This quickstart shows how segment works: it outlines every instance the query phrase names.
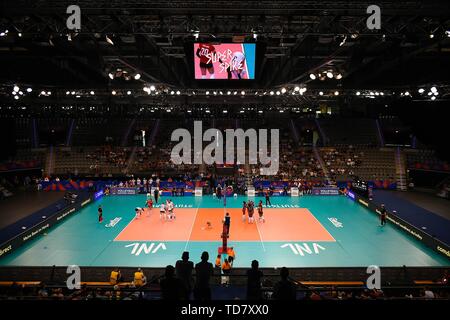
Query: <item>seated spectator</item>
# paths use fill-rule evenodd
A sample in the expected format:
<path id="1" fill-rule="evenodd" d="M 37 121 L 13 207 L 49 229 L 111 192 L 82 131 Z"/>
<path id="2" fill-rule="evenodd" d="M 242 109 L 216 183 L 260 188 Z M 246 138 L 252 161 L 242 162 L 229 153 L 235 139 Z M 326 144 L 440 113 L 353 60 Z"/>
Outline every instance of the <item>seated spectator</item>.
<path id="1" fill-rule="evenodd" d="M 295 300 L 296 298 L 296 285 L 288 278 L 289 276 L 289 271 L 287 268 L 283 267 L 280 271 L 281 281 L 280 281 L 276 284 L 274 288 L 274 292 L 273 296 L 275 300 Z"/>
<path id="2" fill-rule="evenodd" d="M 134 277 L 133 284 L 135 287 L 140 287 L 145 285 L 147 281 L 145 276 L 141 268 L 137 268 L 139 269 L 134 273 Z"/>
<path id="3" fill-rule="evenodd" d="M 111 272 L 110 278 L 110 282 L 112 285 L 116 285 L 118 283 L 122 281 L 122 278 L 120 270 L 117 268 Z"/>
<path id="4" fill-rule="evenodd" d="M 247 300 L 260 300 L 262 297 L 261 287 L 261 283 L 263 275 L 262 271 L 259 270 L 259 264 L 257 260 L 253 260 L 251 265 L 251 269 L 247 271 Z"/>
<path id="5" fill-rule="evenodd" d="M 222 265 L 222 272 L 224 276 L 222 278 L 222 284 L 228 285 L 229 283 L 229 276 L 231 272 L 232 266 L 232 258 L 230 257 L 227 258 L 229 259 L 225 259 Z"/>

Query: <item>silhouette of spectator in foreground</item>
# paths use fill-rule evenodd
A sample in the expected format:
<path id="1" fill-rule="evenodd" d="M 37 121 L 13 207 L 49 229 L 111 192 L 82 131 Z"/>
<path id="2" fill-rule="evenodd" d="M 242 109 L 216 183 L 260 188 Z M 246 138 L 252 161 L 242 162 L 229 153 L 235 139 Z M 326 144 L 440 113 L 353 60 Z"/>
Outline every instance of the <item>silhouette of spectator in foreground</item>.
<path id="1" fill-rule="evenodd" d="M 190 294 L 192 290 L 192 286 L 193 282 L 192 277 L 192 272 L 194 268 L 194 265 L 192 261 L 189 261 L 189 252 L 183 252 L 181 260 L 177 260 L 175 268 L 176 272 L 176 277 L 182 281 L 184 285 L 185 291 L 185 299 L 189 301 Z"/>
<path id="2" fill-rule="evenodd" d="M 162 295 L 162 299 L 167 300 L 184 300 L 185 296 L 184 286 L 181 280 L 175 278 L 175 269 L 172 265 L 168 265 L 165 270 L 165 277 L 160 282 L 161 291 Z"/>
<path id="3" fill-rule="evenodd" d="M 247 299 L 250 300 L 259 300 L 262 298 L 261 285 L 262 278 L 263 276 L 263 272 L 259 270 L 259 263 L 257 260 L 253 260 L 251 265 L 251 269 L 247 271 Z"/>
<path id="4" fill-rule="evenodd" d="M 201 261 L 195 265 L 196 277 L 196 281 L 194 291 L 194 299 L 204 301 L 207 300 L 211 300 L 210 279 L 214 272 L 214 268 L 212 264 L 208 262 L 209 256 L 208 252 L 204 251 L 201 256 Z"/>
<path id="5" fill-rule="evenodd" d="M 296 285 L 288 278 L 289 276 L 289 271 L 286 267 L 282 267 L 280 271 L 281 280 L 275 285 L 274 290 L 273 298 L 276 300 L 295 300 L 296 298 Z"/>

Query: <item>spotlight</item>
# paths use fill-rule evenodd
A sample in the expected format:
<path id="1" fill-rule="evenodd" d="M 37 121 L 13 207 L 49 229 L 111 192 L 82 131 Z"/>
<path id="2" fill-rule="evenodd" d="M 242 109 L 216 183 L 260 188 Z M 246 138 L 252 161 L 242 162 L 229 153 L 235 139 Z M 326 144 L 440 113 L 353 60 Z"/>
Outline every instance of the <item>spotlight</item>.
<path id="1" fill-rule="evenodd" d="M 430 92 L 434 92 L 433 93 L 437 91 L 437 88 L 433 86 L 433 88 L 432 86 L 430 90 L 432 91 Z"/>
<path id="2" fill-rule="evenodd" d="M 333 73 L 329 71 L 326 73 L 326 76 L 331 79 L 332 77 L 333 79 Z"/>
<path id="3" fill-rule="evenodd" d="M 227 110 L 223 110 L 223 113 L 227 113 Z"/>
<path id="4" fill-rule="evenodd" d="M 18 92 L 20 89 L 16 84 L 13 89 L 15 91 L 13 92 Z"/>
<path id="5" fill-rule="evenodd" d="M 228 90 L 227 95 L 231 95 L 231 91 L 229 91 Z"/>
<path id="6" fill-rule="evenodd" d="M 72 90 L 71 95 L 75 95 L 75 91 L 73 91 Z"/>
<path id="7" fill-rule="evenodd" d="M 432 96 L 431 99 L 432 100 L 434 101 L 436 98 L 435 96 Z M 17 97 L 18 98 L 16 95 L 15 99 Z"/>
<path id="8" fill-rule="evenodd" d="M 263 110 L 259 110 L 258 113 L 263 113 Z"/>
<path id="9" fill-rule="evenodd" d="M 41 91 L 40 95 L 46 95 L 46 92 L 45 91 Z"/>
<path id="10" fill-rule="evenodd" d="M 19 91 L 19 95 L 23 95 L 23 92 L 21 91 Z"/>
<path id="11" fill-rule="evenodd" d="M 270 91 L 270 95 L 274 95 L 274 92 L 272 91 Z"/>
<path id="12" fill-rule="evenodd" d="M 297 85 L 294 89 L 294 91 L 298 92 L 300 89 L 299 85 L 298 87 Z"/>
<path id="13" fill-rule="evenodd" d="M 245 90 L 241 91 L 241 95 L 245 95 L 245 91 L 243 91 Z"/>
<path id="14" fill-rule="evenodd" d="M 280 95 L 280 91 L 276 91 L 276 95 Z"/>
<path id="15" fill-rule="evenodd" d="M 176 94 L 175 93 L 173 90 L 169 93 L 172 95 Z"/>
<path id="16" fill-rule="evenodd" d="M 316 75 L 312 73 L 309 75 L 310 79 L 315 80 L 316 79 Z"/>
<path id="17" fill-rule="evenodd" d="M 177 95 L 181 95 L 179 94 L 182 92 L 178 91 L 176 93 Z"/>
<path id="18" fill-rule="evenodd" d="M 430 90 L 430 92 L 428 92 L 428 96 L 431 96 L 433 94 Z"/>
<path id="19" fill-rule="evenodd" d="M 284 87 L 281 89 L 281 93 L 284 93 L 282 94 L 286 93 L 286 89 Z"/>
<path id="20" fill-rule="evenodd" d="M 341 78 L 342 80 L 342 74 L 340 73 L 336 75 L 336 79 L 340 80 Z"/>
<path id="21" fill-rule="evenodd" d="M 108 74 L 108 75 L 111 80 L 114 79 L 114 75 L 111 73 Z"/>
<path id="22" fill-rule="evenodd" d="M 323 92 L 321 90 L 319 93 L 320 96 L 323 96 Z"/>
<path id="23" fill-rule="evenodd" d="M 429 35 L 430 39 L 433 39 L 434 38 L 434 34 L 432 33 Z"/>
<path id="24" fill-rule="evenodd" d="M 232 94 L 237 95 L 237 91 L 233 91 L 235 92 Z M 256 92 L 255 95 L 257 94 Z"/>
<path id="25" fill-rule="evenodd" d="M 214 91 L 213 94 L 216 95 L 217 95 L 217 91 Z"/>
<path id="26" fill-rule="evenodd" d="M 205 91 L 207 92 L 204 94 L 209 95 L 209 91 Z"/>
<path id="27" fill-rule="evenodd" d="M 22 37 L 22 33 L 20 31 L 18 34 L 19 37 Z"/>
<path id="28" fill-rule="evenodd" d="M 135 80 L 139 80 L 141 77 L 141 76 L 138 72 L 134 77 Z"/>
<path id="29" fill-rule="evenodd" d="M 93 95 L 96 93 L 94 91 L 90 91 L 90 94 Z"/>
<path id="30" fill-rule="evenodd" d="M 51 95 L 52 93 L 53 92 L 49 91 L 48 90 L 47 95 Z"/>
<path id="31" fill-rule="evenodd" d="M 107 42 L 112 45 L 114 45 L 114 43 L 108 36 L 108 35 L 105 36 L 106 42 Z"/>
<path id="32" fill-rule="evenodd" d="M 334 94 L 336 96 L 340 95 L 339 94 L 339 91 L 335 91 Z"/>
<path id="33" fill-rule="evenodd" d="M 438 94 L 437 90 L 436 92 L 433 93 L 434 96 L 437 96 Z"/>
<path id="34" fill-rule="evenodd" d="M 446 30 L 448 31 L 445 31 L 445 34 L 448 36 L 446 37 L 450 37 L 450 30 Z"/>
<path id="35" fill-rule="evenodd" d="M 425 91 L 423 88 L 421 88 L 417 91 L 421 94 Z"/>
<path id="36" fill-rule="evenodd" d="M 114 89 L 112 92 L 112 95 L 116 95 L 117 93 Z"/>
<path id="37" fill-rule="evenodd" d="M 150 88 L 151 91 L 155 91 L 156 89 L 154 85 L 151 85 Z"/>
<path id="38" fill-rule="evenodd" d="M 32 88 L 28 88 L 25 90 L 29 93 L 32 92 Z"/>
<path id="39" fill-rule="evenodd" d="M 410 94 L 407 90 L 404 94 L 405 96 L 409 96 Z"/>
<path id="40" fill-rule="evenodd" d="M 14 98 L 16 100 L 20 99 L 19 98 L 19 96 L 15 95 Z M 433 96 L 433 98 L 434 98 L 434 97 Z"/>
<path id="41" fill-rule="evenodd" d="M 131 95 L 131 91 L 127 91 L 127 95 Z"/>
<path id="42" fill-rule="evenodd" d="M 66 95 L 69 95 L 71 93 L 68 91 L 66 91 Z"/>

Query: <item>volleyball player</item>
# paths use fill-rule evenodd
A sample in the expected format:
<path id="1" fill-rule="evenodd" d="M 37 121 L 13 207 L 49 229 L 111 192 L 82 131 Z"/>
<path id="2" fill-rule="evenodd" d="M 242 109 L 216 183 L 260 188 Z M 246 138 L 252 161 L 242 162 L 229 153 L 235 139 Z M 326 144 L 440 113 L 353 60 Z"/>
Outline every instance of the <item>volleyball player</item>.
<path id="1" fill-rule="evenodd" d="M 215 79 L 215 73 L 214 66 L 212 61 L 213 57 L 216 53 L 215 47 L 213 45 L 209 44 L 200 43 L 198 48 L 196 52 L 196 56 L 200 59 L 199 65 L 202 76 L 201 77 L 202 79 L 206 79 L 206 75 L 207 71 L 208 71 L 210 75 L 210 79 Z"/>
<path id="2" fill-rule="evenodd" d="M 248 204 L 248 222 L 250 223 L 254 223 L 254 217 L 253 219 L 254 209 L 254 205 L 253 201 L 249 201 Z"/>
<path id="3" fill-rule="evenodd" d="M 262 200 L 260 200 L 258 206 L 259 222 L 265 222 L 264 216 L 263 213 L 263 207 Z"/>
<path id="4" fill-rule="evenodd" d="M 161 220 L 166 219 L 166 212 L 165 203 L 163 203 L 165 202 L 161 203 L 160 208 L 160 218 Z"/>
<path id="5" fill-rule="evenodd" d="M 136 215 L 136 219 L 142 215 L 143 209 L 140 207 L 136 207 L 135 210 Z"/>
<path id="6" fill-rule="evenodd" d="M 148 209 L 148 215 L 152 212 L 153 204 L 153 199 L 152 201 L 151 196 L 146 202 Z"/>
<path id="7" fill-rule="evenodd" d="M 245 222 L 246 218 L 246 214 L 247 204 L 244 200 L 243 202 L 242 213 L 242 221 Z"/>
<path id="8" fill-rule="evenodd" d="M 176 218 L 174 212 L 174 204 L 171 199 L 170 201 L 169 199 L 168 205 L 169 217 L 170 219 L 174 219 Z"/>
<path id="9" fill-rule="evenodd" d="M 231 219 L 230 214 L 227 212 L 223 220 L 224 225 L 228 228 L 226 228 L 227 232 L 227 237 L 229 234 Z"/>
<path id="10" fill-rule="evenodd" d="M 99 205 L 98 210 L 98 219 L 99 223 L 102 223 L 103 221 L 103 212 L 102 207 L 103 206 Z"/>

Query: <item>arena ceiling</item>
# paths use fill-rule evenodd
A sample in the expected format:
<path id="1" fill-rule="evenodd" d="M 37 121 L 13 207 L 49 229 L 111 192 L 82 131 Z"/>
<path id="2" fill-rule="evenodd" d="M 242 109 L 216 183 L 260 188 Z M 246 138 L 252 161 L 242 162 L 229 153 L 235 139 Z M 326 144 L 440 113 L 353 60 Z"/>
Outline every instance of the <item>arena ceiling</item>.
<path id="1" fill-rule="evenodd" d="M 23 99 L 31 99 L 33 94 L 41 98 L 54 101 L 81 98 L 110 99 L 113 91 L 117 97 L 159 101 L 171 95 L 176 99 L 216 99 L 223 103 L 222 95 L 242 100 L 243 92 L 256 101 L 285 95 L 281 88 L 288 88 L 284 100 L 302 101 L 317 97 L 335 99 L 338 95 L 357 94 L 363 96 L 402 96 L 423 87 L 426 94 L 432 86 L 439 88 L 439 100 L 450 98 L 450 7 L 446 1 L 380 1 L 376 3 L 381 9 L 381 30 L 369 30 L 366 25 L 367 16 L 366 9 L 373 1 L 130 1 L 107 0 L 85 1 L 33 0 L 3 0 L 0 6 L 0 87 L 1 99 L 11 100 L 13 87 L 17 85 L 24 90 Z M 194 81 L 193 46 L 194 41 L 244 41 L 257 43 L 256 80 L 232 82 Z M 76 32 L 66 29 L 67 5 L 78 4 L 81 9 L 81 29 Z M 341 79 L 311 79 L 309 75 L 328 71 L 342 75 Z M 298 88 L 308 88 L 305 93 L 299 94 Z M 33 88 L 32 94 L 24 91 L 27 87 Z M 142 90 L 155 86 L 151 92 Z"/>

